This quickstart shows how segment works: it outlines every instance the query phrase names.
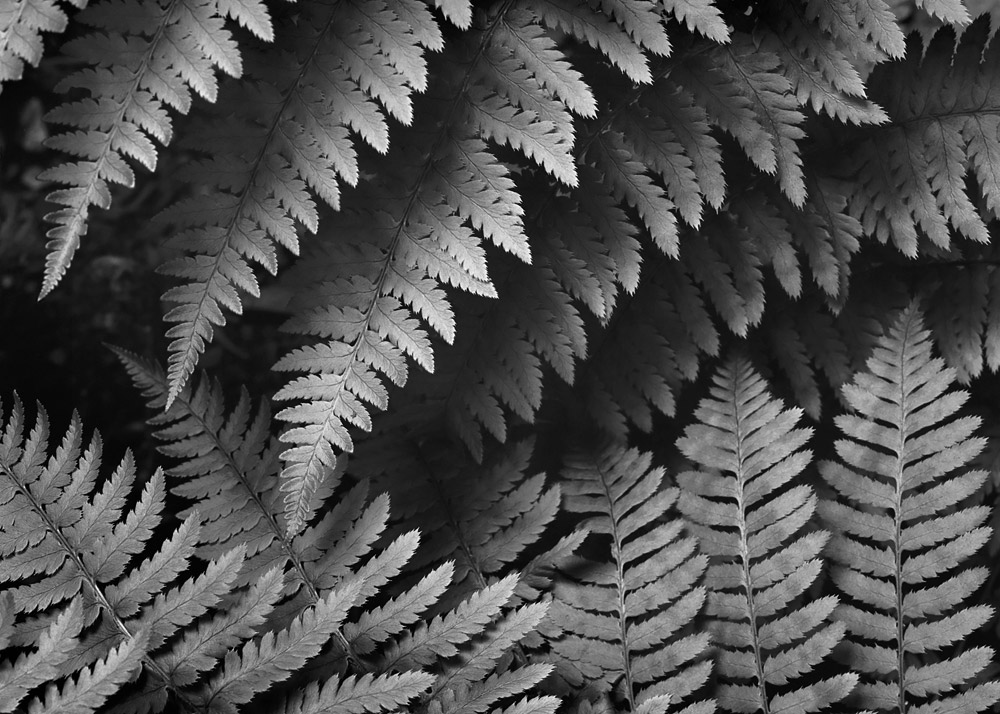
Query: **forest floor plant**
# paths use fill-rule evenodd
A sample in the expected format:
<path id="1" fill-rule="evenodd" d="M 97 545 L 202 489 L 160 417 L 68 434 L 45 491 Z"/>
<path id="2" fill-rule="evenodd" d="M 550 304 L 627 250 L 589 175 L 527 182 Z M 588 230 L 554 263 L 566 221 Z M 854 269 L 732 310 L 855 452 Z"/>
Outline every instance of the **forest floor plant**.
<path id="1" fill-rule="evenodd" d="M 0 0 L 1 150 L 0 261 L 0 291 L 36 283 L 41 298 L 56 299 L 113 244 L 143 276 L 162 275 L 163 320 L 158 347 L 166 361 L 110 348 L 149 405 L 148 429 L 166 463 L 146 470 L 129 451 L 109 473 L 101 439 L 76 414 L 57 432 L 43 406 L 26 407 L 12 388 L 0 406 L 0 713 L 572 714 L 883 712 L 934 714 L 983 712 L 1000 703 L 1000 667 L 994 661 L 1000 461 L 989 376 L 1000 369 L 1000 258 L 992 243 L 1000 213 L 1000 45 L 986 3 L 946 0 L 324 0 Z M 273 369 L 227 404 L 231 375 L 221 354 L 275 354 Z M 259 344 L 238 345 L 233 330 L 261 313 Z M 0 372 L 13 345 L 0 323 Z"/>

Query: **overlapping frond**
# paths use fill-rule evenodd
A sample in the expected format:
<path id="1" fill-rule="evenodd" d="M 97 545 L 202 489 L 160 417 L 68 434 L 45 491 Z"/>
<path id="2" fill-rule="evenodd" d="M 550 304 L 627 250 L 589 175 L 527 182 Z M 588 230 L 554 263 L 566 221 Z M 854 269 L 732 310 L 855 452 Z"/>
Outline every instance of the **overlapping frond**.
<path id="1" fill-rule="evenodd" d="M 204 519 L 196 555 L 206 560 L 237 546 L 247 548 L 246 562 L 236 582 L 242 586 L 274 578 L 275 569 L 286 572 L 286 583 L 278 582 L 281 598 L 295 597 L 283 604 L 278 623 L 293 617 L 305 607 L 317 604 L 328 589 L 353 574 L 352 568 L 372 554 L 373 546 L 387 525 L 389 501 L 383 496 L 368 504 L 366 487 L 362 484 L 350 489 L 318 522 L 293 538 L 287 535 L 278 480 L 277 445 L 270 438 L 271 422 L 266 404 L 260 406 L 251 420 L 250 396 L 244 391 L 237 406 L 228 414 L 220 387 L 206 378 L 185 388 L 167 411 L 162 411 L 169 389 L 167 377 L 160 368 L 121 350 L 117 353 L 157 414 L 149 421 L 158 428 L 154 435 L 165 442 L 159 450 L 179 460 L 167 473 L 178 481 L 170 490 L 195 505 L 179 513 L 182 517 L 195 511 Z M 418 546 L 418 532 L 409 530 L 372 559 L 368 574 L 379 573 L 376 582 L 383 583 L 399 572 Z M 331 631 L 340 657 L 346 657 L 356 669 L 364 669 L 344 632 L 338 627 Z M 423 594 L 433 602 L 441 593 L 428 587 Z M 329 493 L 318 493 L 313 512 Z M 366 585 L 365 598 L 372 596 L 372 584 Z M 445 572 L 443 580 L 447 585 L 450 573 Z"/>
<path id="2" fill-rule="evenodd" d="M 560 568 L 562 575 L 555 583 L 552 619 L 561 634 L 550 641 L 551 657 L 566 688 L 587 698 L 600 697 L 613 711 L 626 704 L 631 712 L 665 711 L 668 701 L 674 710 L 705 713 L 714 710 L 711 701 L 689 701 L 709 678 L 712 663 L 706 658 L 709 636 L 691 627 L 701 615 L 707 593 L 701 582 L 708 562 L 673 511 L 679 493 L 677 488 L 662 488 L 663 468 L 651 468 L 651 455 L 612 444 L 600 450 L 578 451 L 567 457 L 563 474 L 564 508 L 584 518 L 583 525 L 601 541 L 591 556 L 576 558 Z"/>
<path id="3" fill-rule="evenodd" d="M 48 231 L 48 254 L 41 296 L 48 294 L 63 277 L 87 229 L 90 207 L 109 208 L 112 185 L 134 186 L 135 176 L 130 160 L 152 171 L 157 163 L 157 144 L 168 145 L 173 132 L 168 108 L 186 115 L 192 106 L 192 93 L 213 102 L 217 95 L 216 68 L 236 78 L 242 73 L 242 57 L 224 21 L 228 14 L 263 39 L 272 37 L 269 15 L 260 0 L 237 3 L 208 0 L 159 0 L 143 3 L 110 0 L 91 5 L 75 17 L 94 30 L 65 44 L 62 51 L 87 65 L 64 78 L 56 88 L 65 92 L 80 90 L 88 95 L 65 103 L 46 114 L 47 121 L 71 127 L 69 131 L 51 136 L 45 144 L 78 158 L 45 171 L 40 178 L 67 186 L 48 194 L 48 200 L 62 207 L 45 217 L 56 225 Z M 15 7 L 39 6 L 26 0 L 15 3 Z"/>
<path id="4" fill-rule="evenodd" d="M 423 49 L 441 49 L 442 39 L 437 23 L 426 7 L 408 0 L 376 0 L 370 3 L 301 3 L 299 19 L 282 23 L 277 30 L 277 46 L 248 58 L 248 80 L 230 88 L 219 105 L 223 116 L 215 115 L 190 134 L 189 145 L 206 156 L 187 168 L 184 178 L 204 189 L 168 209 L 162 218 L 177 230 L 170 244 L 188 254 L 165 263 L 160 271 L 183 281 L 163 296 L 174 306 L 168 313 L 170 400 L 176 397 L 217 327 L 225 324 L 227 312 L 241 313 L 244 294 L 259 296 L 259 285 L 251 267 L 254 262 L 274 274 L 278 268 L 278 247 L 297 253 L 299 226 L 316 232 L 322 206 L 339 207 L 340 183 L 356 184 L 359 172 L 352 130 L 366 144 L 383 153 L 390 147 L 385 112 L 406 125 L 413 120 L 412 94 L 427 87 L 427 72 Z"/>
<path id="5" fill-rule="evenodd" d="M 246 563 L 236 583 L 251 586 L 236 606 L 247 608 L 247 618 L 266 619 L 263 637 L 244 644 L 239 655 L 189 695 L 212 711 L 231 712 L 269 686 L 292 675 L 323 648 L 324 652 L 305 671 L 337 671 L 341 677 L 311 688 L 286 702 L 287 711 L 315 711 L 327 701 L 356 696 L 395 703 L 423 693 L 434 680 L 430 675 L 407 672 L 461 652 L 461 658 L 438 672 L 476 683 L 478 671 L 485 680 L 510 646 L 534 629 L 542 610 L 509 611 L 511 632 L 501 633 L 500 608 L 537 597 L 542 575 L 527 567 L 523 583 L 510 576 L 494 595 L 476 591 L 486 584 L 485 574 L 495 581 L 511 564 L 505 553 L 521 551 L 509 541 L 524 537 L 517 526 L 532 519 L 551 520 L 551 509 L 533 507 L 493 538 L 495 548 L 478 542 L 483 560 L 471 580 L 469 566 L 459 567 L 460 577 L 451 585 L 456 570 L 430 529 L 433 563 L 424 555 L 413 561 L 419 546 L 418 519 L 408 518 L 409 527 L 388 539 L 389 497 L 382 495 L 368 502 L 365 484 L 338 493 L 339 501 L 317 521 L 292 538 L 286 533 L 274 451 L 263 448 L 269 422 L 264 406 L 248 426 L 250 402 L 245 394 L 235 409 L 227 413 L 219 387 L 205 380 L 185 388 L 167 411 L 153 417 L 165 453 L 182 461 L 168 472 L 181 481 L 172 488 L 176 494 L 195 501 L 204 517 L 202 544 L 195 553 L 204 558 L 238 543 L 247 550 Z M 190 680 L 204 658 L 202 641 L 214 635 L 220 624 L 211 621 L 182 641 L 164 660 L 164 666 Z M 167 376 L 158 368 L 119 351 L 134 380 L 144 391 L 154 409 L 162 410 L 168 390 Z M 497 684 L 496 702 L 526 690 L 548 673 L 539 671 L 519 685 Z M 441 612 L 443 630 L 423 633 L 413 628 L 430 612 Z M 468 696 L 441 681 L 431 698 Z M 333 620 L 321 612 L 332 589 L 340 594 Z M 414 571 L 421 575 L 418 581 L 401 583 L 401 576 Z M 580 538 L 570 536 L 561 550 L 568 550 Z M 145 687 L 146 696 L 159 692 L 155 682 Z M 377 674 L 391 668 L 402 675 Z M 392 597 L 381 594 L 393 583 Z M 478 688 L 477 697 L 494 690 Z M 494 552 L 497 562 L 485 561 Z"/>
<path id="6" fill-rule="evenodd" d="M 780 58 L 780 70 L 788 79 L 799 102 L 846 123 L 855 124 L 880 124 L 889 118 L 881 108 L 866 98 L 866 89 L 854 57 L 853 45 L 858 44 L 856 36 L 847 43 L 812 19 L 806 5 L 790 5 L 779 2 L 761 3 L 760 10 L 764 20 L 758 26 L 763 46 Z"/>
<path id="7" fill-rule="evenodd" d="M 869 80 L 869 95 L 884 107 L 890 121 L 851 138 L 849 169 L 855 178 L 850 203 L 850 213 L 860 220 L 865 232 L 884 243 L 891 241 L 904 254 L 912 258 L 918 254 L 918 237 L 925 234 L 936 247 L 949 248 L 952 231 L 979 243 L 989 242 L 985 221 L 967 185 L 967 177 L 974 177 L 988 209 L 995 215 L 1000 209 L 1000 144 L 996 138 L 1000 127 L 1000 94 L 991 78 L 1000 72 L 1000 45 L 988 42 L 991 21 L 985 15 L 956 38 L 955 30 L 947 26 L 938 32 L 924 53 L 918 34 L 911 37 L 906 61 L 876 67 Z"/>
<path id="8" fill-rule="evenodd" d="M 869 358 L 868 368 L 843 389 L 852 412 L 836 418 L 845 438 L 836 442 L 838 460 L 821 463 L 821 473 L 838 497 L 821 504 L 822 515 L 835 534 L 827 551 L 837 564 L 832 579 L 849 600 L 834 613 L 850 632 L 844 662 L 862 676 L 854 696 L 861 707 L 878 711 L 915 712 L 950 709 L 974 712 L 986 710 L 1000 700 L 1000 682 L 969 684 L 992 660 L 992 648 L 964 646 L 968 637 L 993 617 L 993 607 L 961 605 L 987 578 L 986 568 L 963 568 L 964 563 L 989 540 L 988 507 L 966 505 L 988 476 L 985 471 L 968 470 L 969 463 L 982 449 L 986 440 L 974 436 L 980 419 L 958 415 L 969 394 L 951 388 L 956 374 L 932 353 L 932 341 L 915 304 L 903 311 Z"/>
<path id="9" fill-rule="evenodd" d="M 831 618 L 838 601 L 833 595 L 807 600 L 803 596 L 822 570 L 821 552 L 830 534 L 807 527 L 816 509 L 817 497 L 810 486 L 794 482 L 810 461 L 810 453 L 803 449 L 810 431 L 796 426 L 802 410 L 786 408 L 769 394 L 765 381 L 740 357 L 716 373 L 709 397 L 703 399 L 695 413 L 696 423 L 687 428 L 677 447 L 700 469 L 679 474 L 679 509 L 690 520 L 703 552 L 711 558 L 705 582 L 709 595 L 706 613 L 711 619 L 708 627 L 719 650 L 716 697 L 721 708 L 733 712 L 772 711 L 814 712 L 840 702 L 857 683 L 857 674 L 847 673 L 822 678 L 817 670 L 844 635 L 845 626 Z"/>
<path id="10" fill-rule="evenodd" d="M 424 573 L 448 560 L 453 562 L 455 584 L 441 602 L 448 604 L 516 569 L 522 573 L 515 593 L 515 601 L 536 601 L 548 587 L 548 574 L 553 566 L 569 557 L 587 535 L 579 529 L 568 530 L 556 540 L 554 522 L 559 512 L 560 486 L 546 486 L 546 473 L 527 474 L 534 446 L 530 439 L 506 445 L 486 465 L 475 464 L 461 444 L 436 444 L 433 450 L 420 447 L 413 439 L 408 448 L 400 444 L 392 431 L 369 438 L 351 463 L 352 471 L 385 488 L 398 506 L 396 516 L 403 528 L 417 527 L 426 534 L 415 556 L 406 567 L 415 574 Z"/>
<path id="11" fill-rule="evenodd" d="M 100 479 L 101 443 L 96 435 L 85 447 L 80 423 L 75 418 L 61 441 L 52 448 L 46 414 L 40 408 L 34 426 L 27 424 L 21 403 L 16 400 L 10 412 L 3 412 L 0 463 L 0 583 L 9 610 L 4 618 L 18 617 L 6 634 L 10 644 L 37 650 L 26 662 L 15 663 L 12 693 L 15 699 L 38 684 L 24 667 L 33 662 L 47 674 L 46 711 L 93 711 L 129 679 L 141 661 L 149 676 L 173 689 L 175 683 L 154 657 L 166 641 L 215 608 L 232 590 L 246 549 L 237 547 L 214 560 L 196 578 L 185 573 L 199 536 L 198 516 L 189 516 L 147 559 L 133 562 L 148 551 L 153 531 L 159 527 L 164 501 L 164 475 L 156 472 L 133 503 L 136 471 L 129 455 L 108 479 Z M 145 702 L 140 711 L 160 710 L 152 700 Z M 18 692 L 17 674 L 29 678 L 21 680 L 22 692 Z M 221 621 L 231 623 L 229 615 L 220 612 Z M 96 629 L 80 631 L 96 622 Z"/>
<path id="12" fill-rule="evenodd" d="M 301 503 L 326 477 L 339 452 L 353 449 L 349 426 L 370 428 L 370 405 L 385 408 L 387 397 L 385 378 L 399 386 L 406 381 L 408 357 L 430 372 L 434 364 L 429 335 L 423 322 L 449 343 L 455 339 L 455 317 L 442 286 L 449 285 L 478 296 L 497 296 L 487 272 L 483 239 L 526 261 L 532 259 L 522 222 L 523 211 L 511 175 L 484 139 L 509 147 L 563 185 L 574 186 L 579 182 L 572 150 L 572 111 L 589 112 L 590 93 L 538 23 L 534 11 L 504 3 L 442 59 L 459 66 L 430 91 L 418 122 L 393 158 L 393 176 L 380 176 L 377 193 L 370 188 L 356 196 L 356 204 L 371 207 L 341 228 L 366 240 L 338 240 L 324 247 L 328 257 L 312 256 L 308 269 L 316 283 L 301 297 L 299 314 L 286 328 L 324 341 L 292 352 L 278 363 L 276 369 L 309 373 L 289 383 L 275 398 L 297 402 L 277 415 L 293 426 L 281 438 L 291 446 L 282 456 L 290 526 L 294 529 L 301 523 Z"/>
<path id="13" fill-rule="evenodd" d="M 717 354 L 720 346 L 720 335 L 702 294 L 681 262 L 666 259 L 650 263 L 649 274 L 643 280 L 634 296 L 624 299 L 618 312 L 603 332 L 597 336 L 586 361 L 579 367 L 579 378 L 576 385 L 593 419 L 608 433 L 624 439 L 631 425 L 649 433 L 653 428 L 653 417 L 657 413 L 675 416 L 677 393 L 683 382 L 692 381 L 698 376 L 700 362 L 708 356 Z"/>
<path id="14" fill-rule="evenodd" d="M 758 46 L 747 35 L 735 35 L 727 46 L 711 47 L 690 55 L 675 68 L 672 77 L 693 94 L 697 103 L 705 109 L 712 122 L 733 136 L 757 168 L 768 174 L 775 175 L 783 191 L 796 206 L 801 205 L 807 196 L 798 141 L 805 136 L 801 127 L 804 117 L 790 81 L 779 69 L 782 65 L 779 55 Z"/>

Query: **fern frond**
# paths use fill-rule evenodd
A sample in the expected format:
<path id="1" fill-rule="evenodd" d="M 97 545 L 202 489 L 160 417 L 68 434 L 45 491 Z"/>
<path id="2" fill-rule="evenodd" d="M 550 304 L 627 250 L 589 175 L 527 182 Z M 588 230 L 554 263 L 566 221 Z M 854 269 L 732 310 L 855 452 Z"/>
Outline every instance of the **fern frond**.
<path id="1" fill-rule="evenodd" d="M 993 608 L 983 605 L 962 608 L 962 602 L 987 578 L 985 568 L 958 568 L 989 540 L 988 508 L 963 505 L 987 478 L 986 472 L 965 470 L 986 442 L 974 436 L 980 419 L 956 416 L 969 397 L 968 393 L 950 388 L 957 375 L 939 358 L 932 356 L 931 337 L 915 304 L 901 313 L 868 360 L 868 368 L 843 389 L 852 412 L 835 420 L 846 437 L 835 443 L 839 460 L 821 463 L 821 474 L 838 495 L 820 506 L 825 519 L 836 532 L 828 551 L 837 564 L 832 580 L 849 599 L 835 614 L 851 633 L 843 653 L 849 666 L 862 675 L 855 696 L 863 708 L 904 712 L 951 706 L 978 713 L 1000 700 L 1000 682 L 963 686 L 991 661 L 992 648 L 975 646 L 955 655 L 950 648 L 984 625 L 993 616 Z"/>
<path id="2" fill-rule="evenodd" d="M 75 417 L 59 445 L 51 449 L 46 412 L 40 409 L 34 426 L 27 433 L 23 407 L 16 399 L 10 414 L 4 413 L 0 452 L 0 581 L 18 618 L 9 640 L 17 646 L 36 649 L 38 657 L 53 655 L 47 666 L 58 670 L 44 703 L 54 711 L 90 711 L 127 681 L 140 662 L 161 689 L 172 690 L 186 705 L 191 703 L 159 661 L 158 650 L 172 637 L 183 633 L 201 616 L 210 613 L 229 626 L 233 616 L 216 608 L 231 594 L 247 550 L 241 546 L 220 555 L 197 577 L 186 573 L 199 536 L 198 517 L 191 514 L 144 562 L 131 562 L 148 549 L 153 532 L 159 528 L 164 498 L 164 476 L 158 470 L 133 501 L 135 468 L 129 455 L 108 480 L 100 480 L 101 445 L 96 435 L 85 449 L 81 425 Z M 145 701 L 139 708 L 124 711 L 160 711 L 166 703 L 166 692 L 158 702 Z M 59 652 L 51 650 L 52 628 L 64 631 Z M 72 631 L 96 622 L 96 626 L 74 640 Z M 68 614 L 59 612 L 59 605 L 73 599 Z M 76 611 L 77 625 L 65 620 Z M 125 514 L 127 503 L 135 505 Z"/>
<path id="3" fill-rule="evenodd" d="M 866 90 L 860 74 L 851 59 L 853 54 L 850 47 L 843 48 L 835 36 L 810 19 L 806 8 L 775 3 L 764 7 L 758 28 L 763 37 L 762 46 L 774 53 L 781 59 L 779 67 L 788 79 L 801 105 L 809 104 L 817 113 L 822 112 L 845 123 L 858 124 L 879 124 L 889 119 L 884 111 L 866 98 Z"/>
<path id="4" fill-rule="evenodd" d="M 6 714 L 15 710 L 20 702 L 36 687 L 57 680 L 61 666 L 71 655 L 83 626 L 83 609 L 80 599 L 74 599 L 67 608 L 56 617 L 39 639 L 36 650 L 12 662 L 7 661 L 0 665 L 0 711 Z M 3 607 L 0 611 L 0 622 L 5 631 L 4 641 L 0 641 L 0 651 L 4 650 L 12 635 L 15 616 L 13 599 L 8 594 L 3 599 Z"/>
<path id="5" fill-rule="evenodd" d="M 956 39 L 954 30 L 946 27 L 937 33 L 924 54 L 918 36 L 911 37 L 907 61 L 876 68 L 869 80 L 870 96 L 884 106 L 890 120 L 881 127 L 872 127 L 851 141 L 856 150 L 847 167 L 856 177 L 849 210 L 862 224 L 866 233 L 885 243 L 890 241 L 909 258 L 918 254 L 918 229 L 940 248 L 950 247 L 951 228 L 975 242 L 988 243 L 988 233 L 982 216 L 975 206 L 966 186 L 967 173 L 975 177 L 991 211 L 1000 211 L 1000 185 L 996 171 L 999 95 L 988 79 L 1000 71 L 1000 48 L 989 40 L 989 18 L 984 16 Z M 947 92 L 930 89 L 947 86 Z"/>
<path id="6" fill-rule="evenodd" d="M 586 518 L 583 525 L 601 538 L 601 560 L 579 558 L 562 568 L 564 576 L 556 580 L 552 620 L 562 634 L 550 642 L 552 657 L 570 690 L 591 698 L 597 694 L 615 708 L 626 702 L 631 712 L 659 706 L 658 701 L 669 696 L 675 705 L 686 700 L 707 681 L 712 666 L 705 656 L 709 642 L 707 634 L 692 632 L 690 626 L 703 608 L 706 591 L 700 584 L 708 561 L 699 553 L 694 539 L 686 535 L 681 521 L 667 515 L 677 501 L 678 489 L 661 489 L 664 470 L 651 467 L 651 455 L 611 445 L 598 452 L 576 452 L 567 459 L 564 474 L 565 509 Z M 605 545 L 611 550 L 604 562 Z"/>
<path id="7" fill-rule="evenodd" d="M 109 0 L 88 7 L 76 17 L 95 30 L 64 44 L 64 51 L 89 65 L 65 77 L 57 87 L 60 91 L 85 90 L 90 97 L 65 103 L 46 114 L 46 120 L 72 128 L 49 138 L 45 144 L 79 159 L 43 171 L 40 179 L 68 186 L 48 194 L 48 200 L 62 207 L 45 217 L 56 226 L 48 230 L 48 254 L 41 296 L 48 295 L 64 275 L 87 229 L 90 207 L 109 208 L 112 183 L 133 187 L 136 178 L 128 159 L 154 170 L 158 154 L 153 139 L 165 146 L 173 137 L 167 106 L 184 115 L 191 109 L 192 91 L 211 102 L 217 98 L 216 68 L 236 78 L 242 73 L 242 58 L 223 20 L 227 10 L 213 0 L 162 0 L 135 5 L 115 0 Z M 271 33 L 264 7 L 258 5 L 260 17 L 252 27 L 266 37 Z"/>
<path id="8" fill-rule="evenodd" d="M 281 438 L 291 446 L 282 456 L 290 529 L 301 526 L 301 500 L 322 483 L 340 451 L 354 448 L 347 425 L 370 428 L 369 404 L 384 408 L 387 396 L 382 374 L 400 386 L 407 378 L 406 356 L 430 371 L 434 364 L 429 339 L 417 316 L 450 343 L 455 337 L 454 315 L 439 283 L 447 283 L 477 295 L 495 297 L 478 234 L 524 260 L 530 259 L 519 199 L 506 169 L 501 168 L 478 135 L 511 146 L 565 184 L 577 183 L 568 110 L 562 106 L 564 92 L 576 108 L 582 95 L 580 87 L 552 80 L 567 64 L 538 29 L 534 15 L 504 5 L 468 38 L 478 48 L 457 74 L 428 98 L 425 113 L 434 123 L 418 122 L 406 144 L 427 147 L 426 151 L 399 151 L 397 178 L 379 187 L 381 194 L 361 193 L 361 203 L 384 208 L 363 217 L 368 243 L 353 246 L 331 245 L 328 260 L 314 261 L 309 270 L 320 279 L 303 297 L 301 313 L 285 327 L 327 341 L 292 352 L 275 369 L 311 373 L 288 384 L 275 398 L 306 402 L 285 408 L 277 417 L 294 425 Z M 518 39 L 513 51 L 500 41 L 514 36 Z"/>
<path id="9" fill-rule="evenodd" d="M 660 0 L 667 11 L 674 15 L 678 21 L 683 22 L 691 31 L 698 32 L 719 43 L 727 43 L 730 38 L 730 30 L 718 6 L 711 0 Z"/>
<path id="10" fill-rule="evenodd" d="M 237 713 L 237 706 L 250 701 L 256 693 L 266 690 L 276 682 L 284 680 L 318 652 L 344 619 L 359 593 L 360 583 L 350 582 L 332 591 L 314 606 L 295 618 L 287 628 L 276 633 L 266 632 L 260 640 L 247 643 L 238 652 L 232 651 L 226 656 L 224 668 L 200 689 L 195 696 L 203 702 L 207 711 Z"/>
<path id="11" fill-rule="evenodd" d="M 559 486 L 546 487 L 545 473 L 527 475 L 534 445 L 529 439 L 505 447 L 486 465 L 474 464 L 460 444 L 431 452 L 416 444 L 388 459 L 380 444 L 373 438 L 352 462 L 352 470 L 388 490 L 398 507 L 395 517 L 403 519 L 400 528 L 418 527 L 426 535 L 407 569 L 419 574 L 438 571 L 443 562 L 454 575 L 454 585 L 439 602 L 446 607 L 516 568 L 522 573 L 512 602 L 536 601 L 548 587 L 551 568 L 569 556 L 587 535 L 578 529 L 565 532 L 552 548 L 539 549 L 540 542 L 551 540 L 555 518 L 559 511 Z"/>
<path id="12" fill-rule="evenodd" d="M 712 121 L 734 137 L 757 168 L 769 174 L 776 175 L 782 190 L 797 207 L 805 201 L 806 191 L 798 142 L 805 135 L 799 125 L 805 120 L 788 79 L 778 72 L 781 62 L 778 56 L 757 46 L 745 35 L 737 35 L 725 47 L 710 47 L 700 53 L 692 53 L 674 68 L 672 77 L 693 94 L 697 102 L 706 109 Z"/>
<path id="13" fill-rule="evenodd" d="M 294 595 L 273 616 L 267 607 L 260 611 L 280 624 L 308 606 L 314 606 L 327 590 L 346 578 L 360 580 L 360 600 L 367 599 L 399 573 L 417 548 L 418 537 L 414 530 L 402 535 L 355 572 L 357 563 L 370 555 L 388 520 L 388 500 L 384 495 L 366 505 L 367 489 L 362 485 L 351 489 L 322 519 L 293 538 L 287 536 L 278 482 L 277 446 L 269 437 L 271 423 L 265 403 L 251 419 L 250 397 L 244 391 L 234 411 L 227 413 L 221 389 L 206 378 L 185 388 L 167 411 L 162 412 L 170 386 L 162 369 L 122 350 L 115 350 L 157 414 L 150 422 L 158 428 L 155 435 L 165 442 L 160 451 L 181 461 L 167 472 L 180 481 L 171 490 L 185 499 L 196 499 L 198 512 L 204 520 L 197 555 L 206 560 L 239 546 L 248 548 L 246 562 L 236 583 L 241 586 L 272 580 L 283 568 L 287 574 L 287 584 L 279 577 L 276 585 L 283 598 Z M 340 655 L 346 655 L 356 669 L 365 670 L 351 639 L 339 626 L 332 635 Z M 380 627 L 394 635 L 417 618 L 415 613 L 381 614 Z M 439 598 L 451 575 L 447 572 L 439 589 L 429 585 L 414 590 L 430 604 Z M 171 654 L 168 659 L 172 667 L 187 667 L 186 660 L 200 655 L 189 649 L 186 655 Z M 246 602 L 274 601 L 269 588 Z M 365 611 L 359 620 L 371 625 L 376 613 Z M 314 510 L 329 493 L 319 493 Z M 224 620 L 212 627 L 229 627 Z M 184 647 L 194 647 L 197 639 Z"/>
<path id="14" fill-rule="evenodd" d="M 696 379 L 702 359 L 718 354 L 720 337 L 700 291 L 679 262 L 664 259 L 651 264 L 635 295 L 624 299 L 618 311 L 603 332 L 596 336 L 587 359 L 579 368 L 578 387 L 592 418 L 609 434 L 625 439 L 630 423 L 647 432 L 652 430 L 654 413 L 675 416 L 677 392 L 683 382 Z"/>
<path id="15" fill-rule="evenodd" d="M 43 41 L 40 33 L 62 33 L 66 28 L 68 20 L 65 13 L 56 0 L 15 0 L 0 7 L 0 93 L 4 82 L 21 80 L 25 65 L 37 66 L 43 56 Z M 72 4 L 81 9 L 86 6 L 87 0 L 77 0 Z"/>
<path id="16" fill-rule="evenodd" d="M 847 673 L 821 679 L 815 670 L 842 639 L 845 625 L 830 619 L 838 600 L 828 595 L 803 605 L 801 598 L 823 568 L 820 553 L 830 534 L 806 529 L 816 507 L 817 497 L 807 484 L 791 485 L 809 462 L 810 454 L 803 449 L 810 431 L 795 427 L 802 411 L 785 408 L 767 392 L 767 386 L 743 358 L 735 360 L 718 371 L 709 397 L 703 399 L 695 413 L 697 423 L 689 426 L 677 444 L 682 453 L 702 470 L 679 474 L 680 510 L 689 520 L 711 562 L 707 574 L 709 629 L 720 651 L 717 671 L 722 681 L 715 692 L 720 706 L 729 711 L 819 711 L 843 699 L 857 683 L 857 674 Z"/>
<path id="17" fill-rule="evenodd" d="M 145 646 L 144 632 L 140 631 L 116 646 L 90 668 L 83 669 L 75 678 L 69 678 L 61 688 L 56 684 L 51 684 L 40 699 L 33 701 L 30 710 L 33 714 L 90 714 L 95 711 L 125 683 L 130 680 L 141 664 Z"/>
<path id="18" fill-rule="evenodd" d="M 259 297 L 259 287 L 250 264 L 257 263 L 271 273 L 277 272 L 277 246 L 298 253 L 297 225 L 317 232 L 320 203 L 339 209 L 340 180 L 352 185 L 359 179 L 356 152 L 349 129 L 382 154 L 388 150 L 388 128 L 382 108 L 403 124 L 413 121 L 412 92 L 426 88 L 427 71 L 421 48 L 441 49 L 440 29 L 425 7 L 400 0 L 390 0 L 363 7 L 348 3 L 332 5 L 309 1 L 301 6 L 303 21 L 283 23 L 278 30 L 278 52 L 250 56 L 248 67 L 252 80 L 234 88 L 221 102 L 228 119 L 199 127 L 189 144 L 207 157 L 191 165 L 184 174 L 193 183 L 207 188 L 201 195 L 180 201 L 165 212 L 163 219 L 177 229 L 171 245 L 189 254 L 166 262 L 160 270 L 184 282 L 166 292 L 165 299 L 175 305 L 164 318 L 170 323 L 170 404 L 193 371 L 215 328 L 226 324 L 225 312 L 242 313 L 242 292 Z"/>
<path id="19" fill-rule="evenodd" d="M 366 675 L 360 678 L 351 677 L 339 682 L 328 681 L 323 687 L 312 683 L 304 691 L 293 696 L 279 711 L 285 714 L 319 714 L 323 712 L 342 712 L 346 714 L 366 714 L 385 711 L 394 711 L 402 707 L 430 686 L 434 679 L 433 675 L 422 672 L 406 672 L 399 674 L 378 676 Z"/>
<path id="20" fill-rule="evenodd" d="M 905 37 L 890 6 L 883 0 L 807 0 L 806 7 L 807 16 L 818 23 L 821 29 L 832 36 L 854 56 L 866 62 L 877 62 L 887 57 L 900 60 L 906 53 Z"/>

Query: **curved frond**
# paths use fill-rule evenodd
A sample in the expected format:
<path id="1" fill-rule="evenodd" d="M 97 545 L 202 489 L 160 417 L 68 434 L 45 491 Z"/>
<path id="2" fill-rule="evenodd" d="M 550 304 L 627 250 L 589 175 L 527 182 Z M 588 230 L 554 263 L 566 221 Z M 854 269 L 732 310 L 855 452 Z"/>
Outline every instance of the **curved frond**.
<path id="1" fill-rule="evenodd" d="M 190 515 L 145 561 L 137 560 L 150 549 L 152 533 L 159 528 L 165 493 L 163 473 L 156 472 L 135 499 L 135 469 L 130 455 L 107 480 L 100 477 L 101 441 L 96 435 L 86 447 L 80 423 L 75 417 L 61 443 L 51 448 L 47 417 L 41 408 L 34 426 L 28 430 L 21 402 L 16 400 L 10 413 L 2 412 L 3 429 L 0 446 L 0 584 L 16 620 L 7 637 L 12 644 L 37 650 L 14 667 L 42 666 L 51 684 L 39 711 L 91 711 L 128 681 L 140 662 L 151 678 L 186 701 L 171 673 L 161 665 L 157 653 L 168 639 L 188 629 L 200 616 L 216 611 L 221 622 L 232 622 L 233 615 L 216 609 L 231 592 L 244 559 L 245 547 L 239 547 L 210 562 L 204 572 L 194 577 L 186 572 L 200 534 L 197 515 Z M 159 701 L 147 700 L 136 711 L 161 711 L 167 700 L 165 694 Z M 59 651 L 53 650 L 52 633 L 60 633 Z M 29 673 L 15 669 L 15 675 L 32 677 Z M 10 691 L 17 698 L 16 677 Z M 97 625 L 80 635 L 80 628 Z M 69 609 L 59 610 L 69 600 Z"/>

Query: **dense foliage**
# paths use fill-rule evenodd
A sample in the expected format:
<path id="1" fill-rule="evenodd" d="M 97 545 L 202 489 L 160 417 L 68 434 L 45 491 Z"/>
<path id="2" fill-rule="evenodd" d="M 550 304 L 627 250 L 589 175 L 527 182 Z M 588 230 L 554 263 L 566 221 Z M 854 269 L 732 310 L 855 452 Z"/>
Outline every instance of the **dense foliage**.
<path id="1" fill-rule="evenodd" d="M 542 714 L 867 711 L 981 712 L 1000 701 L 1000 668 L 993 661 L 1000 538 L 991 530 L 1000 483 L 996 370 L 1000 369 L 1000 263 L 991 245 L 1000 212 L 1000 51 L 986 3 L 955 0 L 492 0 L 0 0 L 0 336 L 0 712 L 382 712 Z M 134 446 L 109 472 L 101 438 L 83 429 L 105 421 L 112 451 Z M 148 401 L 147 426 L 122 385 L 129 380 Z"/>

